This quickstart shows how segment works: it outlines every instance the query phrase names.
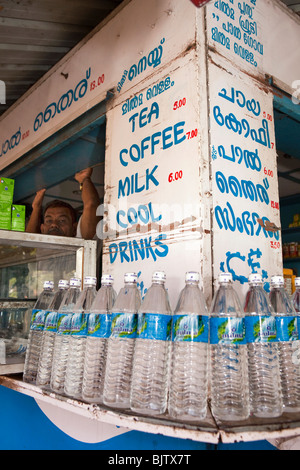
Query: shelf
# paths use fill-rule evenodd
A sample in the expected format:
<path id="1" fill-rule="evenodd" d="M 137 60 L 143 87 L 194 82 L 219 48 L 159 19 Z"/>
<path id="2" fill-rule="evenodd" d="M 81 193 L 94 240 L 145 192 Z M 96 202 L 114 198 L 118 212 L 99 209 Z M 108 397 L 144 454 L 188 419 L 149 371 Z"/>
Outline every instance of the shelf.
<path id="1" fill-rule="evenodd" d="M 23 383 L 21 374 L 12 376 L 0 376 L 0 385 L 32 397 L 39 402 L 44 402 L 79 415 L 105 423 L 129 429 L 172 437 L 216 444 L 219 442 L 230 443 L 283 438 L 300 435 L 300 413 L 285 413 L 279 418 L 267 420 L 252 418 L 242 422 L 234 423 L 226 423 L 216 422 L 209 411 L 206 421 L 196 424 L 177 423 L 165 415 L 156 418 L 136 415 L 128 411 L 113 410 L 103 406 L 83 402 L 42 390 L 34 385 Z"/>
<path id="2" fill-rule="evenodd" d="M 50 259 L 55 259 L 72 254 L 76 257 L 76 276 L 82 279 L 86 276 L 96 276 L 97 240 L 86 240 L 75 237 L 67 237 L 11 231 L 0 230 L 0 267 L 18 266 L 25 263 L 41 261 L 46 261 Z"/>
<path id="3" fill-rule="evenodd" d="M 21 362 L 16 363 L 12 362 L 9 362 L 5 364 L 0 364 L 0 375 L 3 374 L 12 374 L 23 373 L 24 367 L 24 363 L 19 363 Z"/>

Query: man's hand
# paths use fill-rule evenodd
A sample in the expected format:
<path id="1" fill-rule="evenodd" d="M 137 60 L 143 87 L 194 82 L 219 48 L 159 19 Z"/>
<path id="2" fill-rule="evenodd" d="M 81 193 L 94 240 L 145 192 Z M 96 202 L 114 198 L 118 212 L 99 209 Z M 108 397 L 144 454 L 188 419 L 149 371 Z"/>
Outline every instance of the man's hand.
<path id="1" fill-rule="evenodd" d="M 38 191 L 37 191 L 36 195 L 32 203 L 32 209 L 33 209 L 29 220 L 26 227 L 26 232 L 33 233 L 41 233 L 40 227 L 41 223 L 42 215 L 42 207 L 44 196 L 46 189 L 42 189 Z"/>
<path id="2" fill-rule="evenodd" d="M 38 191 L 37 190 L 36 195 L 32 203 L 32 208 L 41 208 L 42 206 L 43 201 L 45 192 L 46 192 L 46 189 L 42 189 Z"/>
<path id="3" fill-rule="evenodd" d="M 92 173 L 92 168 L 87 168 L 75 174 L 75 178 L 78 183 L 82 184 L 84 180 L 91 177 Z"/>
<path id="4" fill-rule="evenodd" d="M 79 182 L 81 191 L 81 195 L 83 203 L 83 212 L 80 221 L 80 226 L 81 237 L 85 239 L 91 239 L 95 236 L 97 223 L 98 223 L 99 219 L 96 215 L 97 208 L 100 203 L 100 199 L 97 191 L 90 177 L 91 177 L 93 169 L 92 168 L 88 168 L 75 174 L 75 179 Z"/>

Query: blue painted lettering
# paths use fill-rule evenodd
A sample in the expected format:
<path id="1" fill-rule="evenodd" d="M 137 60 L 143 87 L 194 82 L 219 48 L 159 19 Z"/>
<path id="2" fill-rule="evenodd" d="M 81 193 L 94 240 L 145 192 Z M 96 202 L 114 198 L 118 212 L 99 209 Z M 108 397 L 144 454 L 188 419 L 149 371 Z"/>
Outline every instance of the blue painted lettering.
<path id="1" fill-rule="evenodd" d="M 223 30 L 235 37 L 237 39 L 241 39 L 241 31 L 239 27 L 233 25 L 231 22 L 227 21 L 227 25 L 226 23 L 223 23 L 222 26 Z"/>
<path id="2" fill-rule="evenodd" d="M 225 35 L 225 34 L 219 31 L 217 27 L 213 27 L 211 30 L 212 35 L 212 39 L 223 46 L 225 46 L 229 51 L 230 49 L 230 38 L 226 36 Z"/>
<path id="3" fill-rule="evenodd" d="M 250 35 L 254 35 L 257 36 L 257 23 L 254 21 L 249 21 L 248 19 L 244 19 L 244 17 L 242 16 L 240 16 L 239 21 L 240 26 L 243 31 L 244 32 Z"/>
<path id="4" fill-rule="evenodd" d="M 251 20 L 253 16 L 253 8 L 250 6 L 244 1 L 243 3 L 238 2 L 238 7 L 240 11 L 241 15 L 243 15 L 248 16 Z"/>
<path id="5" fill-rule="evenodd" d="M 239 90 L 235 90 L 232 86 L 231 89 L 230 94 L 227 95 L 227 92 L 225 88 L 222 88 L 218 95 L 223 98 L 233 103 L 234 105 L 235 101 L 238 105 L 238 106 L 242 108 L 246 107 L 248 111 L 252 112 L 256 117 L 260 115 L 261 109 L 260 104 L 259 102 L 254 100 L 255 99 L 246 99 L 246 98 L 243 92 Z"/>
<path id="6" fill-rule="evenodd" d="M 221 192 L 226 194 L 231 193 L 235 197 L 244 197 L 245 199 L 249 199 L 256 202 L 259 200 L 264 203 L 268 205 L 269 203 L 269 197 L 267 191 L 269 188 L 269 184 L 266 178 L 263 180 L 264 186 L 260 184 L 255 185 L 251 180 L 243 180 L 239 181 L 238 178 L 232 175 L 227 179 L 221 171 L 217 171 L 215 177 L 218 188 Z"/>
<path id="7" fill-rule="evenodd" d="M 145 179 L 145 183 L 140 186 L 139 179 L 139 173 L 132 174 L 130 177 L 126 176 L 124 180 L 120 179 L 118 185 L 118 198 L 128 196 L 127 195 L 141 192 L 145 190 L 149 190 L 151 182 L 155 186 L 160 185 L 154 174 L 158 167 L 156 164 L 152 169 L 146 169 Z"/>
<path id="8" fill-rule="evenodd" d="M 231 145 L 231 152 L 226 153 L 225 149 L 223 145 L 218 145 L 218 155 L 222 158 L 230 161 L 234 163 L 236 162 L 240 165 L 243 161 L 246 167 L 254 171 L 261 172 L 262 165 L 257 148 L 254 152 L 247 150 L 243 150 L 238 146 Z M 214 158 L 217 158 L 216 154 Z"/>
<path id="9" fill-rule="evenodd" d="M 258 273 L 257 269 L 261 269 L 261 264 L 259 260 L 262 256 L 262 251 L 258 248 L 254 249 L 250 248 L 250 251 L 245 255 L 243 255 L 239 252 L 231 252 L 229 251 L 225 253 L 226 259 L 224 263 L 224 261 L 220 262 L 220 268 L 221 272 L 230 272 L 232 275 L 233 281 L 237 281 L 244 285 L 247 281 L 248 283 L 248 278 L 242 274 L 239 274 L 240 270 L 245 271 L 245 261 L 247 265 L 247 273 L 250 266 L 250 273 Z M 262 268 L 262 279 L 268 279 L 268 273 Z M 270 288 L 270 284 L 266 281 L 264 284 L 265 291 L 269 292 Z"/>
<path id="10" fill-rule="evenodd" d="M 173 145 L 177 145 L 183 142 L 186 138 L 185 130 L 184 129 L 185 121 L 181 121 L 173 126 L 166 127 L 163 131 L 159 131 L 154 133 L 150 136 L 148 136 L 141 140 L 141 144 L 134 144 L 128 149 L 124 148 L 120 151 L 119 158 L 121 164 L 126 167 L 129 163 L 125 158 L 128 155 L 130 160 L 136 163 L 145 157 L 148 153 L 153 156 L 159 144 L 162 144 L 162 150 L 169 148 Z"/>
<path id="11" fill-rule="evenodd" d="M 3 144 L 2 142 L 2 148 L 0 145 L 0 157 L 5 155 L 8 151 L 19 145 L 19 144 L 21 140 L 21 128 L 19 127 L 18 131 L 14 134 L 8 139 L 5 140 Z"/>
<path id="12" fill-rule="evenodd" d="M 240 217 L 236 216 L 231 204 L 228 201 L 226 204 L 227 207 L 223 208 L 219 205 L 216 206 L 214 212 L 215 218 L 220 229 L 231 230 L 229 231 L 235 232 L 236 230 L 249 236 L 259 236 L 262 232 L 266 238 L 273 238 L 273 234 L 276 240 L 280 239 L 279 238 L 279 231 L 273 232 L 265 230 L 258 222 L 258 218 L 264 222 L 270 220 L 265 217 L 261 217 L 255 212 L 251 213 L 248 211 L 243 211 Z"/>
<path id="13" fill-rule="evenodd" d="M 214 7 L 218 9 L 222 12 L 227 16 L 233 20 L 234 20 L 234 10 L 227 2 L 220 0 L 216 0 L 214 3 Z M 233 0 L 229 0 L 231 4 L 232 2 L 233 4 Z"/>
<path id="14" fill-rule="evenodd" d="M 144 56 L 139 60 L 138 64 L 134 64 L 130 67 L 129 71 L 128 78 L 131 81 L 138 75 L 145 71 L 147 67 L 151 67 L 155 68 L 162 63 L 161 62 L 161 61 L 163 53 L 163 49 L 162 45 L 163 45 L 165 41 L 164 37 L 160 42 L 160 45 L 152 50 L 148 55 L 149 56 Z"/>
<path id="15" fill-rule="evenodd" d="M 152 222 L 156 222 L 161 221 L 162 215 L 155 216 L 153 209 L 151 201 L 149 204 L 145 205 L 141 204 L 136 208 L 132 207 L 127 210 L 127 215 L 125 211 L 121 210 L 118 211 L 116 217 L 118 223 L 121 227 L 127 229 L 128 225 L 132 226 L 136 224 L 140 221 L 144 224 L 147 224 Z"/>
<path id="16" fill-rule="evenodd" d="M 153 99 L 154 98 L 158 95 L 169 89 L 170 89 L 170 87 L 174 85 L 174 81 L 171 82 L 170 76 L 156 84 L 148 88 L 146 94 L 146 99 L 149 100 Z"/>
<path id="17" fill-rule="evenodd" d="M 127 99 L 125 103 L 122 106 L 122 115 L 124 115 L 138 107 L 142 105 L 143 103 L 143 95 L 141 92 L 139 95 L 135 95 L 133 98 Z"/>
<path id="18" fill-rule="evenodd" d="M 57 103 L 55 101 L 47 106 L 44 112 L 40 112 L 36 117 L 34 123 L 34 131 L 36 131 L 41 127 L 44 122 L 46 122 L 55 117 L 56 113 L 58 114 L 64 111 L 72 105 L 76 101 L 84 97 L 87 91 L 88 87 L 88 80 L 91 74 L 91 69 L 89 68 L 86 72 L 86 77 L 79 82 L 76 86 L 74 90 L 70 89 L 65 93 L 61 96 Z"/>
<path id="19" fill-rule="evenodd" d="M 255 67 L 257 67 L 257 62 L 254 58 L 254 57 L 253 53 L 248 51 L 249 50 L 240 45 L 236 43 L 234 43 L 234 51 L 236 55 L 237 55 Z"/>
<path id="20" fill-rule="evenodd" d="M 127 263 L 137 261 L 141 261 L 149 259 L 153 259 L 154 262 L 159 258 L 167 256 L 169 250 L 167 245 L 163 242 L 166 240 L 167 236 L 166 234 L 161 234 L 153 240 L 151 236 L 143 239 L 130 241 L 124 241 L 117 243 L 111 243 L 109 247 L 109 251 L 110 263 L 113 264 L 117 259 L 119 257 L 121 263 L 125 262 Z"/>
<path id="21" fill-rule="evenodd" d="M 155 119 L 159 119 L 159 106 L 157 102 L 153 102 L 150 109 L 149 114 L 148 111 L 148 107 L 143 108 L 140 112 L 141 113 L 136 113 L 132 115 L 129 119 L 129 122 L 132 123 L 132 132 L 135 132 L 136 128 L 136 119 L 138 116 L 138 120 L 139 128 L 141 128 L 152 122 L 151 121 L 154 114 Z"/>
<path id="22" fill-rule="evenodd" d="M 262 119 L 262 127 L 257 130 L 251 128 L 249 123 L 244 117 L 240 122 L 237 118 L 232 112 L 227 115 L 223 116 L 220 106 L 215 105 L 213 109 L 213 115 L 216 122 L 221 127 L 225 125 L 226 128 L 240 135 L 243 135 L 244 138 L 248 138 L 250 136 L 252 140 L 266 147 L 271 148 L 270 138 L 269 133 L 268 122 L 266 119 Z"/>

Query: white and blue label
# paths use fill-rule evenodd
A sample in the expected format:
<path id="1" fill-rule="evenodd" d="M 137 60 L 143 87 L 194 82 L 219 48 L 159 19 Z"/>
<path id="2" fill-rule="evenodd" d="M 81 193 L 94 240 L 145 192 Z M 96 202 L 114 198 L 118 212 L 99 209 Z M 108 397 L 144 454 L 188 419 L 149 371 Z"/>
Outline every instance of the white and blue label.
<path id="1" fill-rule="evenodd" d="M 173 315 L 172 334 L 172 341 L 191 342 L 197 342 L 208 343 L 209 339 L 209 317 L 206 315 L 189 314 L 191 315 Z"/>
<path id="2" fill-rule="evenodd" d="M 172 317 L 171 315 L 148 313 L 138 313 L 138 323 L 137 338 L 155 340 L 168 341 L 171 339 L 172 325 Z"/>
<path id="3" fill-rule="evenodd" d="M 45 325 L 44 330 L 50 332 L 56 332 L 57 330 L 58 313 L 56 312 L 52 312 L 50 311 L 47 316 L 45 321 Z"/>
<path id="4" fill-rule="evenodd" d="M 274 316 L 255 315 L 251 316 L 245 316 L 246 335 L 247 343 L 278 342 L 277 331 L 276 320 Z"/>
<path id="5" fill-rule="evenodd" d="M 87 326 L 88 314 L 82 313 L 76 313 L 72 315 L 71 334 L 73 336 L 78 336 L 83 337 L 87 336 Z"/>
<path id="6" fill-rule="evenodd" d="M 214 345 L 219 344 L 234 344 L 241 345 L 246 344 L 246 338 L 245 323 L 244 318 L 218 317 L 210 317 L 210 343 Z"/>
<path id="7" fill-rule="evenodd" d="M 112 313 L 111 320 L 111 332 L 110 336 L 114 338 L 127 338 L 132 339 L 136 338 L 137 330 L 137 314 L 133 313 Z"/>
<path id="8" fill-rule="evenodd" d="M 57 334 L 66 336 L 71 334 L 72 320 L 72 314 L 66 314 L 60 313 L 59 315 L 58 313 L 57 330 Z"/>
<path id="9" fill-rule="evenodd" d="M 88 337 L 104 338 L 108 338 L 110 335 L 112 318 L 111 320 L 111 314 L 105 313 L 91 313 L 89 314 L 88 325 Z"/>
<path id="10" fill-rule="evenodd" d="M 30 328 L 32 330 L 37 330 L 41 331 L 44 329 L 46 318 L 49 312 L 48 310 L 44 310 L 34 309 L 33 308 L 32 313 Z"/>
<path id="11" fill-rule="evenodd" d="M 299 339 L 298 331 L 297 318 L 298 317 L 292 316 L 278 316 L 277 318 L 276 316 L 277 337 L 278 341 L 294 341 Z"/>

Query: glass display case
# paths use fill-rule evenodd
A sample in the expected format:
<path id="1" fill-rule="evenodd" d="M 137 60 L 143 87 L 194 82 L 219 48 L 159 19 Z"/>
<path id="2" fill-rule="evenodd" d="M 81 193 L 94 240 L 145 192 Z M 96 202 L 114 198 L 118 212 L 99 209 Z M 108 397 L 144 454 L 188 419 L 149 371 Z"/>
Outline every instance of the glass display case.
<path id="1" fill-rule="evenodd" d="M 56 289 L 60 279 L 69 279 L 74 276 L 83 279 L 86 275 L 96 276 L 96 264 L 97 242 L 83 239 L 33 234 L 0 230 L 0 374 L 17 373 L 23 371 L 28 336 L 32 309 L 38 296 L 43 289 L 43 285 L 46 280 L 53 281 Z"/>

